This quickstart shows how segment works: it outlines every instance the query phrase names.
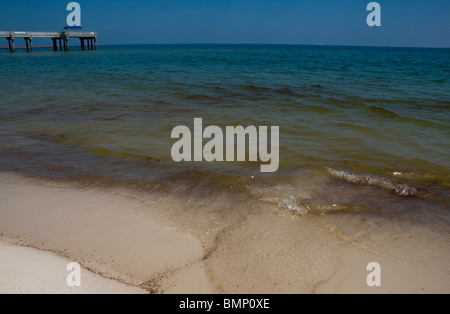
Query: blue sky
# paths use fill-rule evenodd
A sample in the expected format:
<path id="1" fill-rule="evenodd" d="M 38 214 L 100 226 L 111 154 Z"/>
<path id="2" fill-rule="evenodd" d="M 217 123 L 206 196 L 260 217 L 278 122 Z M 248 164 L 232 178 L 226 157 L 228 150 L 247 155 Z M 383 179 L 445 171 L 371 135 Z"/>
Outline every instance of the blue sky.
<path id="1" fill-rule="evenodd" d="M 366 23 L 367 12 L 366 7 L 371 0 L 148 0 L 144 1 L 132 0 L 79 0 L 82 10 L 82 25 L 86 31 L 99 31 L 99 44 L 147 44 L 170 43 L 246 43 L 356 45 L 439 47 L 450 47 L 450 0 L 388 0 L 378 1 L 382 8 L 382 26 L 378 28 L 369 28 Z M 0 0 L 0 30 L 35 31 L 53 31 L 60 30 L 65 26 L 67 14 L 66 7 L 70 0 Z"/>

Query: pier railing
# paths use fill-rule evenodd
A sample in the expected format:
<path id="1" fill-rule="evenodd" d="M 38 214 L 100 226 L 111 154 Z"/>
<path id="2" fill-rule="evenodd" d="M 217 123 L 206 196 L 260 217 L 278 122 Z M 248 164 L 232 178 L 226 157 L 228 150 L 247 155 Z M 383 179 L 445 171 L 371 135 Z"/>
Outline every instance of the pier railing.
<path id="1" fill-rule="evenodd" d="M 21 38 L 48 38 L 57 37 L 61 36 L 62 33 L 56 32 L 16 32 L 10 31 L 12 32 L 0 32 L 0 37 Z"/>

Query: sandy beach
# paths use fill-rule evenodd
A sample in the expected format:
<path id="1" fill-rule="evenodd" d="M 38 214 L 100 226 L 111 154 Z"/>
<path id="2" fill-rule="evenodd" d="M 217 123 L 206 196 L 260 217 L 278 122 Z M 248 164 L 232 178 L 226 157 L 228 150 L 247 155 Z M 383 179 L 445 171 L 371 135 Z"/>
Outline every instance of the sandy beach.
<path id="1" fill-rule="evenodd" d="M 1 241 L 0 293 L 373 293 L 447 293 L 450 289 L 447 261 L 441 259 L 429 260 L 435 253 L 425 239 L 414 244 L 405 237 L 387 241 L 376 249 L 350 241 L 329 226 L 320 229 L 309 221 L 304 224 L 299 220 L 273 218 L 273 214 L 257 214 L 251 223 L 246 222 L 244 235 L 240 225 L 232 226 L 231 237 L 223 237 L 213 252 L 207 248 L 207 241 L 159 224 L 142 211 L 141 202 L 120 190 L 81 189 L 59 183 L 33 180 L 11 174 L 1 174 L 0 179 L 0 223 Z M 383 266 L 382 287 L 369 288 L 366 283 L 366 265 L 375 260 Z M 68 288 L 65 283 L 67 274 L 66 267 L 68 262 L 77 262 L 83 267 L 81 288 Z M 270 235 L 264 232 L 264 240 L 256 233 L 267 219 L 273 219 L 274 233 Z M 284 233 L 292 222 L 305 229 L 294 239 L 291 234 Z M 283 252 L 277 239 L 283 239 L 290 246 L 290 253 Z M 442 239 L 434 238 L 436 247 Z M 440 246 L 439 252 L 445 252 L 445 247 Z"/>
<path id="2" fill-rule="evenodd" d="M 201 293 L 212 292 L 205 273 L 203 263 L 203 250 L 200 242 L 195 238 L 178 234 L 176 230 L 161 227 L 139 214 L 137 201 L 120 195 L 112 195 L 108 192 L 79 190 L 33 183 L 26 179 L 11 175 L 0 175 L 0 228 L 2 239 L 10 245 L 0 245 L 1 260 L 0 279 L 8 283 L 0 286 L 0 292 L 31 292 L 46 293 L 58 291 L 66 292 L 65 277 L 55 274 L 70 274 L 66 270 L 67 261 L 77 262 L 91 272 L 138 289 L 133 289 L 118 285 L 112 285 L 97 279 L 98 284 L 90 285 L 81 291 L 103 293 L 112 291 L 123 292 L 178 293 L 182 292 Z M 27 274 L 41 268 L 46 269 L 39 275 L 48 279 L 48 284 L 28 280 Z M 19 246 L 25 246 L 54 253 L 44 253 Z M 56 256 L 65 257 L 64 261 Z M 11 276 L 14 272 L 19 276 Z M 20 245 L 15 247 L 10 244 Z"/>

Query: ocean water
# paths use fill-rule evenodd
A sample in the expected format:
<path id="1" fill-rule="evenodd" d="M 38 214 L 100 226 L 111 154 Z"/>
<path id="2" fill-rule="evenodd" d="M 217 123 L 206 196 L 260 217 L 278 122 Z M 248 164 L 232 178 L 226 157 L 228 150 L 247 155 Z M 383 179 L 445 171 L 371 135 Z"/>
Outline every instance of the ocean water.
<path id="1" fill-rule="evenodd" d="M 238 45 L 156 45 L 152 46 L 104 46 L 93 52 L 72 51 L 68 53 L 38 50 L 33 54 L 0 52 L 0 170 L 17 172 L 33 177 L 75 183 L 86 186 L 117 187 L 151 196 L 142 209 L 163 220 L 198 236 L 207 248 L 205 258 L 216 262 L 209 268 L 216 278 L 221 278 L 225 291 L 239 292 L 233 284 L 243 279 L 229 267 L 241 267 L 245 259 L 249 265 L 264 265 L 264 274 L 275 274 L 279 285 L 286 285 L 292 280 L 279 275 L 274 269 L 317 274 L 316 281 L 327 274 L 300 260 L 299 255 L 321 264 L 333 263 L 331 242 L 316 232 L 332 233 L 336 239 L 400 259 L 414 259 L 411 250 L 425 253 L 427 262 L 415 260 L 420 265 L 429 265 L 430 260 L 439 261 L 444 275 L 449 276 L 450 200 L 450 49 L 373 48 L 357 47 Z M 260 173 L 260 164 L 248 162 L 174 162 L 171 157 L 172 129 L 180 124 L 193 128 L 194 118 L 203 118 L 203 126 L 280 126 L 280 169 L 274 173 Z M 400 239 L 410 243 L 399 248 L 389 239 Z"/>
<path id="2" fill-rule="evenodd" d="M 304 214 L 307 209 L 297 200 L 323 189 L 335 190 L 345 186 L 371 186 L 375 190 L 406 196 L 430 197 L 448 202 L 450 183 L 450 81 L 450 51 L 446 49 L 421 49 L 285 46 L 185 46 L 105 47 L 96 52 L 14 54 L 2 53 L 0 57 L 2 90 L 0 107 L 2 168 L 28 172 L 44 176 L 96 182 L 127 182 L 148 187 L 160 183 L 185 185 L 188 178 L 194 186 L 206 181 L 205 186 L 224 186 L 231 182 L 262 198 L 275 200 Z M 175 140 L 171 139 L 171 130 L 178 125 L 185 125 L 193 129 L 193 120 L 202 117 L 204 125 L 233 126 L 280 126 L 280 170 L 270 175 L 260 173 L 258 164 L 244 163 L 174 163 L 170 153 Z"/>
<path id="3" fill-rule="evenodd" d="M 450 49 L 430 49 L 288 46 L 186 45 L 171 46 L 102 47 L 99 51 L 60 53 L 49 52 L 0 54 L 2 91 L 0 100 L 1 167 L 53 177 L 81 177 L 85 180 L 127 181 L 146 184 L 154 178 L 175 182 L 191 176 L 196 185 L 195 173 L 204 178 L 212 176 L 216 185 L 234 178 L 255 193 L 288 183 L 295 189 L 316 181 L 334 179 L 391 191 L 404 196 L 431 194 L 448 198 L 450 185 L 449 123 L 450 119 Z M 201 116 L 204 126 L 280 126 L 280 169 L 275 175 L 260 174 L 259 165 L 247 163 L 174 163 L 170 154 L 172 145 L 171 130 L 178 125 L 185 125 L 193 129 L 193 119 Z"/>

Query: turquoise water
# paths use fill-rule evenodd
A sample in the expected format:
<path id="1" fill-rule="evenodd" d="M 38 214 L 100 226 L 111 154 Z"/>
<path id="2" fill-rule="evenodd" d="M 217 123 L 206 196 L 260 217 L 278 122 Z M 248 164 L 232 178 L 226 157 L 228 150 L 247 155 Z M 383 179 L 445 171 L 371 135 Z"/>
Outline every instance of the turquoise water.
<path id="1" fill-rule="evenodd" d="M 335 209 L 381 211 L 409 208 L 438 208 L 448 212 L 450 184 L 450 49 L 376 48 L 309 46 L 182 45 L 157 46 L 100 47 L 96 52 L 67 52 L 37 51 L 33 54 L 0 52 L 0 168 L 40 177 L 108 185 L 119 184 L 146 190 L 160 189 L 174 193 L 211 193 L 231 186 L 238 193 L 248 194 L 250 200 L 268 202 L 296 214 L 325 213 Z M 172 145 L 171 130 L 178 125 L 192 126 L 195 117 L 203 118 L 204 125 L 233 126 L 280 126 L 280 169 L 275 174 L 262 174 L 255 163 L 174 163 L 170 154 Z"/>

